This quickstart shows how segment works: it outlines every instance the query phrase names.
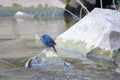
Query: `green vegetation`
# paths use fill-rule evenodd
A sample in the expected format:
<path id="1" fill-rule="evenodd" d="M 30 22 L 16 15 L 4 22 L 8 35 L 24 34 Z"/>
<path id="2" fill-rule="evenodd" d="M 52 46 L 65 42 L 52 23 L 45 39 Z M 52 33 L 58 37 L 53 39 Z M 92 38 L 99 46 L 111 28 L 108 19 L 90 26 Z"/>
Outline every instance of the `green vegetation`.
<path id="1" fill-rule="evenodd" d="M 77 42 L 70 40 L 66 40 L 68 41 L 63 42 L 61 38 L 60 38 L 56 40 L 57 46 L 58 44 L 60 48 L 59 52 L 60 50 L 60 55 L 63 57 L 74 57 L 72 56 L 77 57 L 81 55 L 86 55 L 86 53 L 90 51 L 92 48 L 92 47 L 88 49 L 87 47 L 86 49 L 86 43 L 82 41 Z"/>
<path id="2" fill-rule="evenodd" d="M 37 7 L 37 9 L 39 9 L 43 8 L 42 4 L 39 4 Z"/>
<path id="3" fill-rule="evenodd" d="M 0 59 L 0 66 L 9 67 L 24 67 L 26 62 L 28 61 L 28 58 L 23 58 L 19 59 Z"/>
<path id="4" fill-rule="evenodd" d="M 102 49 L 98 47 L 99 48 L 96 48 L 90 51 L 88 54 L 89 55 L 100 57 L 111 59 L 113 55 L 110 51 L 103 49 Z"/>
<path id="5" fill-rule="evenodd" d="M 64 57 L 68 56 L 66 57 L 73 56 L 71 57 L 75 56 L 76 57 L 80 55 L 87 55 L 99 57 L 108 59 L 112 59 L 113 57 L 118 60 L 120 60 L 120 49 L 115 52 L 112 52 L 109 50 L 102 49 L 98 47 L 97 48 L 93 48 L 96 46 L 92 46 L 88 48 L 87 48 L 86 44 L 87 45 L 86 43 L 82 41 L 76 42 L 71 40 L 63 41 L 62 38 L 58 38 L 56 41 L 56 42 L 59 46 L 61 50 L 59 51 L 61 51 L 60 54 L 62 56 L 66 56 Z"/>
<path id="6" fill-rule="evenodd" d="M 60 0 L 66 4 L 71 0 Z"/>
<path id="7" fill-rule="evenodd" d="M 120 3 L 117 5 L 117 9 L 120 11 Z"/>
<path id="8" fill-rule="evenodd" d="M 115 3 L 120 3 L 120 0 L 114 0 L 117 2 Z"/>
<path id="9" fill-rule="evenodd" d="M 12 8 L 13 11 L 17 11 L 22 9 L 22 6 L 16 3 L 13 3 Z"/>

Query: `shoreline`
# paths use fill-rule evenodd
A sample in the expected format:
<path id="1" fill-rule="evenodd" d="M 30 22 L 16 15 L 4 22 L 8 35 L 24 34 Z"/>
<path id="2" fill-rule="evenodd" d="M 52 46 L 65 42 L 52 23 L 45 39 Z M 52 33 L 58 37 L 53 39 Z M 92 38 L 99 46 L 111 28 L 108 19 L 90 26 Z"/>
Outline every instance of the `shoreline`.
<path id="1" fill-rule="evenodd" d="M 0 7 L 0 16 L 14 16 L 16 12 L 20 11 L 28 14 L 33 15 L 36 17 L 41 16 L 53 16 L 54 13 L 54 16 L 59 16 L 57 17 L 61 16 L 59 17 L 63 16 L 64 10 L 63 9 L 51 7 L 47 8 L 40 8 L 42 9 L 38 8 L 36 8 L 32 7 L 34 8 L 28 7 L 30 8 L 27 7 L 18 9 L 13 7 Z"/>

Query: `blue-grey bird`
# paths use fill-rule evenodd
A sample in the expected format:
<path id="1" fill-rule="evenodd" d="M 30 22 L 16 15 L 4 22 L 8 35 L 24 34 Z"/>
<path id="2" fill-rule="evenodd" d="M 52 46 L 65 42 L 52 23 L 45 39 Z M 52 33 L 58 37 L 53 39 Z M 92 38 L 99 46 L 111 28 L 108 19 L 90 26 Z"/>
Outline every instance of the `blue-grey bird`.
<path id="1" fill-rule="evenodd" d="M 54 40 L 48 35 L 43 35 L 42 37 L 42 41 L 44 45 L 48 47 L 52 47 L 55 52 L 57 52 L 56 48 L 55 47 L 56 44 Z"/>

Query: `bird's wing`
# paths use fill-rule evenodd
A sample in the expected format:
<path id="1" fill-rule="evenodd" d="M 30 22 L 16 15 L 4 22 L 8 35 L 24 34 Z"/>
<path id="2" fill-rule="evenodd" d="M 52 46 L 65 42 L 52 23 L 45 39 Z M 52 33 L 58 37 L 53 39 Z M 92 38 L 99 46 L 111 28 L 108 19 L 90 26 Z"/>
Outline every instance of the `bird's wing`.
<path id="1" fill-rule="evenodd" d="M 56 44 L 52 38 L 48 37 L 47 41 L 53 45 L 57 45 Z"/>

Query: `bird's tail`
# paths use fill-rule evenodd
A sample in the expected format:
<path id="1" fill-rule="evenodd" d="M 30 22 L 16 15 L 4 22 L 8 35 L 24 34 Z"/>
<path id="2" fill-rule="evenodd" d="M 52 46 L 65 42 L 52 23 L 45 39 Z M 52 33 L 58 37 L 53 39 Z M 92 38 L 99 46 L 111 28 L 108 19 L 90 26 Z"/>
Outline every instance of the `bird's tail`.
<path id="1" fill-rule="evenodd" d="M 57 52 L 56 48 L 54 47 L 56 46 L 52 46 L 53 50 L 56 52 Z"/>

